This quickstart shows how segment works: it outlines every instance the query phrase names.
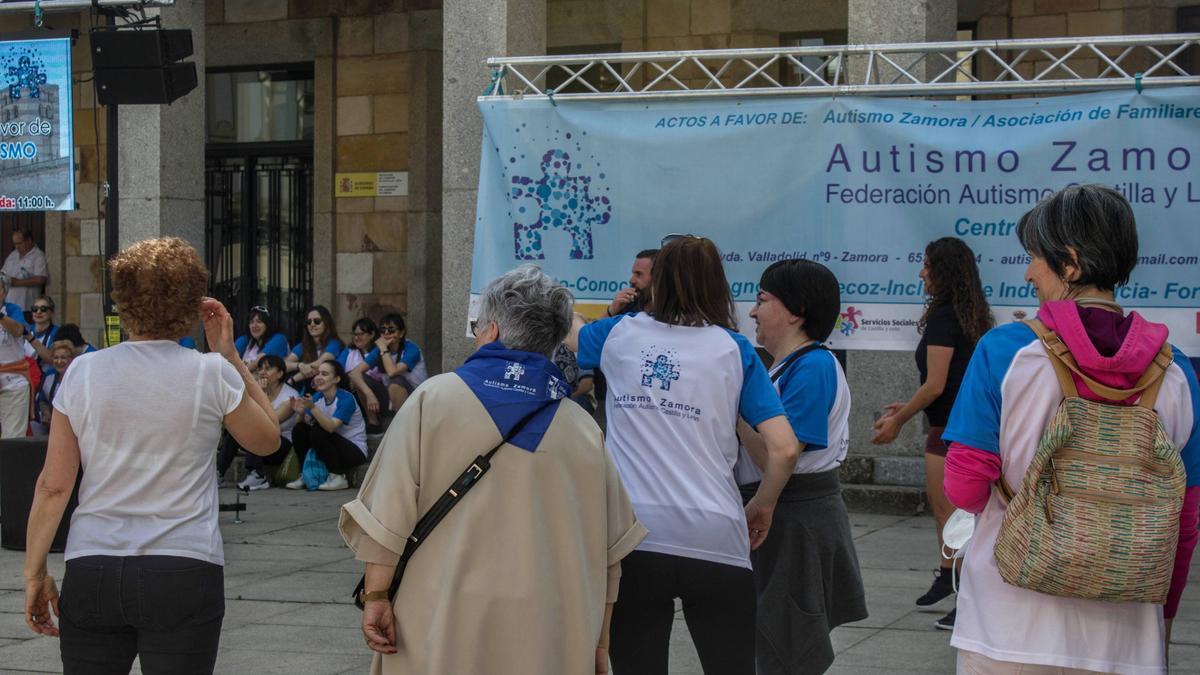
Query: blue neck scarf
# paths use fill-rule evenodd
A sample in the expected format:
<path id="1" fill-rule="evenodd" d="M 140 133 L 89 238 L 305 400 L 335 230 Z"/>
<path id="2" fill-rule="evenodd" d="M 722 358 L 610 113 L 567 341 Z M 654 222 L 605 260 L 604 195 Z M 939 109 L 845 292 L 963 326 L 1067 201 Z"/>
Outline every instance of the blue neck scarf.
<path id="1" fill-rule="evenodd" d="M 560 401 L 570 393 L 561 370 L 546 356 L 526 351 L 509 350 L 498 341 L 483 346 L 454 371 L 469 387 L 484 407 L 503 436 L 507 436 L 517 424 L 535 409 L 542 408 L 509 443 L 531 452 L 536 450 L 557 411 Z"/>

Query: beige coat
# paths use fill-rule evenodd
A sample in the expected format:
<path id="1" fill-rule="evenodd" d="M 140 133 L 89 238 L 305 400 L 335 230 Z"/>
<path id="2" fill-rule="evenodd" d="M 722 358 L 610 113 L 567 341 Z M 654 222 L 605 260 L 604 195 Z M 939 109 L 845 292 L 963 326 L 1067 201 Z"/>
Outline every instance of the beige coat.
<path id="1" fill-rule="evenodd" d="M 563 400 L 536 453 L 506 444 L 494 457 L 491 470 L 442 521 L 410 561 L 394 604 L 399 654 L 375 657 L 371 673 L 562 675 L 594 672 L 594 657 L 606 603 L 616 600 L 620 561 L 645 537 L 595 423 L 579 406 Z M 339 526 L 345 540 L 361 561 L 394 565 L 413 526 L 471 461 L 499 443 L 502 436 L 478 399 L 456 374 L 436 376 L 412 395 L 393 421 L 371 465 L 357 499 L 343 506 Z"/>

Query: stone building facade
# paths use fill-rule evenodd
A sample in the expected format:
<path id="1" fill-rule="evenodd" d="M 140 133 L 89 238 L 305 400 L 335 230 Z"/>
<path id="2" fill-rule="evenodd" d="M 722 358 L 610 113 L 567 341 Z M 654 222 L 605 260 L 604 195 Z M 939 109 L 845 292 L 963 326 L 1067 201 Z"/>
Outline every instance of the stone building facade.
<path id="1" fill-rule="evenodd" d="M 770 47 L 793 44 L 875 43 L 1175 32 L 1195 23 L 1199 0 L 603 0 L 176 0 L 175 8 L 161 10 L 166 26 L 192 29 L 198 67 L 208 71 L 299 66 L 311 75 L 311 228 L 311 298 L 332 308 L 341 335 L 348 336 L 354 318 L 396 309 L 408 316 L 410 337 L 424 348 L 433 371 L 452 367 L 469 351 L 465 323 L 481 125 L 474 99 L 488 82 L 483 59 L 490 55 Z M 205 77 L 198 89 L 171 106 L 121 106 L 121 243 L 160 233 L 179 233 L 202 247 L 206 244 L 205 139 Z M 92 18 L 83 14 L 52 16 L 56 28 L 80 28 L 83 35 L 74 49 L 76 169 L 78 210 L 47 215 L 45 244 L 51 267 L 50 294 L 58 300 L 60 322 L 77 321 L 94 341 L 102 325 L 103 184 L 106 179 L 106 110 L 94 102 L 87 31 Z M 910 354 L 851 353 L 849 371 L 856 398 L 856 428 L 869 427 L 871 410 L 910 394 L 916 383 Z M 407 195 L 362 198 L 334 197 L 338 173 L 407 172 Z M 0 14 L 0 31 L 28 28 L 30 16 Z M 1079 73 L 1096 73 L 1100 67 L 1095 59 L 1070 62 Z M 1029 72 L 1039 64 L 1033 60 L 1019 66 Z M 919 430 L 910 429 L 913 447 Z M 992 66 L 980 64 L 984 77 Z"/>

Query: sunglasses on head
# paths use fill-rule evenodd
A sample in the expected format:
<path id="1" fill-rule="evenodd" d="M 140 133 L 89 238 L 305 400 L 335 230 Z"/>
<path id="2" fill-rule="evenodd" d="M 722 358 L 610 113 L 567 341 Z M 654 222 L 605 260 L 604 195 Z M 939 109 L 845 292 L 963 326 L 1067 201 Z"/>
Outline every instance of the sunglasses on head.
<path id="1" fill-rule="evenodd" d="M 319 325 L 323 324 L 323 320 L 319 318 L 310 318 L 306 320 L 306 324 L 311 326 L 314 325 Z"/>
<path id="2" fill-rule="evenodd" d="M 680 239 L 688 238 L 699 239 L 695 234 L 672 233 L 663 237 L 660 242 L 660 247 L 664 247 L 671 243 Z"/>
<path id="3" fill-rule="evenodd" d="M 54 307 L 47 305 L 35 305 L 31 307 L 31 312 L 36 313 L 41 313 L 53 311 Z"/>
<path id="4" fill-rule="evenodd" d="M 261 305 L 251 306 L 250 311 L 253 313 L 257 313 L 266 316 L 270 315 L 269 309 L 266 307 Z"/>

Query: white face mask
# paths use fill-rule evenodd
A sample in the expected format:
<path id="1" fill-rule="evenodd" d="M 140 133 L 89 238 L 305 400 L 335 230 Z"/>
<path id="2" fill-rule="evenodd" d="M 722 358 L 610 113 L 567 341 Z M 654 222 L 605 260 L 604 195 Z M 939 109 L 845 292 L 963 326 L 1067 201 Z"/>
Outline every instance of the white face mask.
<path id="1" fill-rule="evenodd" d="M 961 509 L 957 509 L 947 521 L 942 531 L 943 547 L 943 556 L 950 559 L 962 556 L 967 545 L 973 534 L 975 526 L 975 515 Z M 947 549 L 952 553 L 947 556 Z"/>

